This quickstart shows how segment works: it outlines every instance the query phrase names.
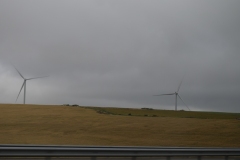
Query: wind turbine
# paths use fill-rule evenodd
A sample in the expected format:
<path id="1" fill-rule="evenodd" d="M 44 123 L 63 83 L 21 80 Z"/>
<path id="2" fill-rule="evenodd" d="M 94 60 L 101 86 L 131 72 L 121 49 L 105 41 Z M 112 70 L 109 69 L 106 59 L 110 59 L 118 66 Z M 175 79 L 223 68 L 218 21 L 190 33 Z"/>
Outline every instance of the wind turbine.
<path id="1" fill-rule="evenodd" d="M 14 67 L 19 74 L 23 79 L 24 81 L 18 95 L 16 100 L 15 103 L 16 103 L 21 92 L 24 86 L 24 95 L 23 102 L 25 105 L 26 97 L 26 82 L 29 80 L 42 78 L 47 77 L 49 76 L 38 77 L 28 78 L 29 79 L 24 78 L 22 74 L 18 71 L 16 67 Z"/>
<path id="2" fill-rule="evenodd" d="M 175 95 L 175 111 L 177 111 L 177 99 L 180 98 L 187 108 L 190 110 L 189 108 L 180 96 L 178 92 L 179 92 L 181 84 L 182 84 L 182 81 L 181 81 L 176 92 L 167 94 L 154 95 L 154 96 L 158 96 L 171 95 Z"/>

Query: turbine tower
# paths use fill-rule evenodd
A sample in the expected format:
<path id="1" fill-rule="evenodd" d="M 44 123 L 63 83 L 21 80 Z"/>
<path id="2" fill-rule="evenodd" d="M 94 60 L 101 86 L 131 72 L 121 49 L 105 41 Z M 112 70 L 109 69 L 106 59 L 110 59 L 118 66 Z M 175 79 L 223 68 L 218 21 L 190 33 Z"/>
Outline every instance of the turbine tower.
<path id="1" fill-rule="evenodd" d="M 175 111 L 177 111 L 177 100 L 179 97 L 188 109 L 190 112 L 190 109 L 189 108 L 180 96 L 178 92 L 179 92 L 181 84 L 182 84 L 182 81 L 181 81 L 176 92 L 167 94 L 154 95 L 154 96 L 158 96 L 169 95 L 175 95 Z"/>
<path id="2" fill-rule="evenodd" d="M 21 92 L 24 86 L 24 91 L 23 104 L 25 104 L 26 100 L 26 82 L 29 80 L 43 78 L 48 76 L 39 77 L 29 78 L 28 79 L 24 78 L 22 74 L 18 71 L 16 67 L 14 67 L 19 74 L 23 79 L 24 81 L 20 90 L 18 94 L 17 98 L 15 102 L 16 103 Z"/>

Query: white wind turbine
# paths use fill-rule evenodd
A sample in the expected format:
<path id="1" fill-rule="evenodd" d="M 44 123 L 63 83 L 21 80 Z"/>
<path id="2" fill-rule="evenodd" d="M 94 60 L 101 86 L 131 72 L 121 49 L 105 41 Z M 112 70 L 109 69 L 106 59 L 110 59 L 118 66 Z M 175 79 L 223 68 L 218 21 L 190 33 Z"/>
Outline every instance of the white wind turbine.
<path id="1" fill-rule="evenodd" d="M 41 78 L 48 77 L 48 76 L 39 77 L 29 78 L 28 79 L 24 78 L 22 74 L 18 71 L 16 67 L 14 67 L 19 74 L 23 79 L 24 81 L 18 95 L 16 100 L 15 103 L 16 103 L 21 92 L 24 86 L 24 95 L 23 102 L 25 105 L 26 97 L 26 84 L 27 80 L 29 80 Z"/>
<path id="2" fill-rule="evenodd" d="M 182 84 L 182 81 L 181 81 L 176 92 L 167 94 L 154 95 L 154 96 L 158 96 L 171 95 L 175 95 L 175 111 L 177 111 L 177 98 L 180 98 L 185 105 L 189 110 L 190 111 L 189 107 L 188 107 L 184 101 L 183 101 L 178 92 L 179 92 L 181 84 Z"/>

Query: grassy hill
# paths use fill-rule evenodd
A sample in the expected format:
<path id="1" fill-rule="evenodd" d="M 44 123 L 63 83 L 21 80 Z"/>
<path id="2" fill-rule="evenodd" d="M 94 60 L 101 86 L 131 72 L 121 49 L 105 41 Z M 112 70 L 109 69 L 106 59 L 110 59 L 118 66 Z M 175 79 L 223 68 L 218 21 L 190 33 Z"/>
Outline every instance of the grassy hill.
<path id="1" fill-rule="evenodd" d="M 186 111 L 182 110 L 175 112 L 177 111 L 167 110 L 159 110 L 148 108 L 137 109 L 129 108 L 119 108 L 101 107 L 90 107 L 90 108 L 95 110 L 99 113 L 109 114 L 116 115 L 135 116 L 155 117 L 164 117 L 183 118 L 191 118 L 210 119 L 239 119 L 240 121 L 240 113 L 234 113 L 214 112 L 202 112 Z"/>
<path id="2" fill-rule="evenodd" d="M 27 105 L 5 104 L 0 104 L 0 144 L 49 144 L 72 145 L 97 145 L 130 146 L 173 146 L 216 147 L 240 147 L 240 125 L 239 114 L 225 113 L 197 112 L 156 110 L 142 109 L 103 108 L 93 107 L 81 107 L 42 105 Z"/>

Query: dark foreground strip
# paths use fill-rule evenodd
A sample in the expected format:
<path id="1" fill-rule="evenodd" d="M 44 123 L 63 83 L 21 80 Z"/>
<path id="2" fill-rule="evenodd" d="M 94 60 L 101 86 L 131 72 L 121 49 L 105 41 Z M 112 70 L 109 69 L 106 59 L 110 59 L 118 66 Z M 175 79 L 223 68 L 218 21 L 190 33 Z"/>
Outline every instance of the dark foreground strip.
<path id="1" fill-rule="evenodd" d="M 162 147 L 137 147 L 131 146 L 133 147 L 101 146 L 61 146 L 27 145 L 0 145 L 0 157 L 168 157 L 191 156 L 195 156 L 200 159 L 204 156 L 224 156 L 226 160 L 230 156 L 240 156 L 240 148 L 186 148 L 168 147 L 170 148 Z"/>

